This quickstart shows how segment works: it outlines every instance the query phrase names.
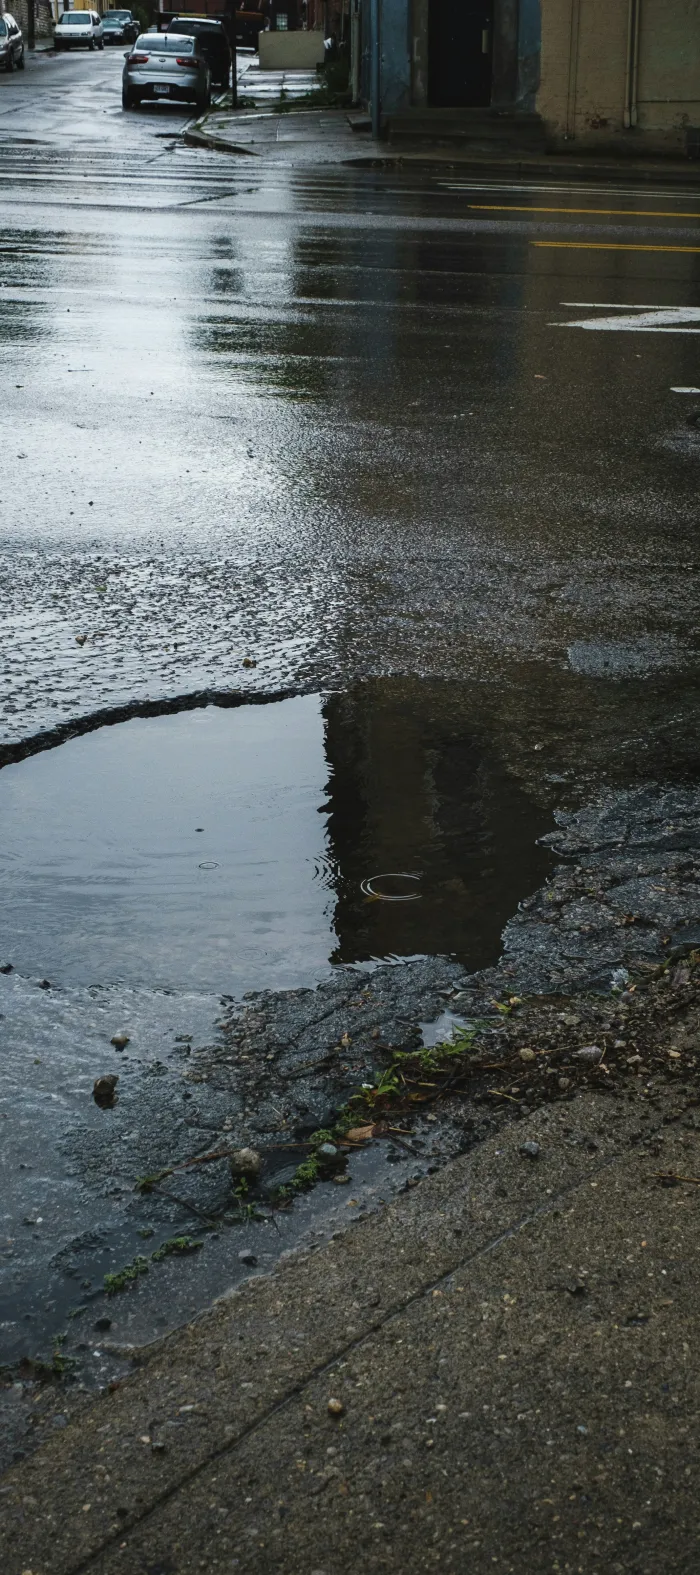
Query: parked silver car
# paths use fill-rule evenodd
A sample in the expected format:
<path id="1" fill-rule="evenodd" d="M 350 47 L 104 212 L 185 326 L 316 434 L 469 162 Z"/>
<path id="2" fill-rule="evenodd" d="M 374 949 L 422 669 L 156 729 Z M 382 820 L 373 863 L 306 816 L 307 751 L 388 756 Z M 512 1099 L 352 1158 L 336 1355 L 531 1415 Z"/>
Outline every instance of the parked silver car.
<path id="1" fill-rule="evenodd" d="M 169 34 L 149 33 L 140 35 L 132 49 L 126 53 L 123 75 L 122 104 L 124 109 L 129 109 L 145 101 L 165 100 L 194 101 L 199 111 L 208 108 L 211 97 L 211 74 L 207 62 L 196 53 L 196 40 L 192 37 Z"/>
<path id="2" fill-rule="evenodd" d="M 102 21 L 98 13 L 90 10 L 70 10 L 64 12 L 54 27 L 54 48 L 56 52 L 78 47 L 103 50 L 104 44 Z"/>
<path id="3" fill-rule="evenodd" d="M 24 44 L 21 31 L 14 17 L 6 12 L 0 18 L 0 68 L 11 73 L 15 68 L 23 70 L 25 63 Z"/>

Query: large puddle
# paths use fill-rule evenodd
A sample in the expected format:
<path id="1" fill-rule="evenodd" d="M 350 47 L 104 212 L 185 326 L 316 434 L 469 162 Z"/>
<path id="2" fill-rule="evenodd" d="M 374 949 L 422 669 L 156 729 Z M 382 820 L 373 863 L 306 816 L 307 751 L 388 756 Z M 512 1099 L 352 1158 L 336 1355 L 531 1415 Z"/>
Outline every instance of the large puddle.
<path id="1" fill-rule="evenodd" d="M 140 1197 L 136 1178 L 236 1138 L 249 1119 L 248 1098 L 187 1081 L 201 1048 L 218 1043 L 222 996 L 315 984 L 331 973 L 331 965 L 440 953 L 471 970 L 498 960 L 501 931 L 525 895 L 540 886 L 552 862 L 536 840 L 551 824 L 551 814 L 524 794 L 471 723 L 468 688 L 397 681 L 368 683 L 345 695 L 311 696 L 232 709 L 208 708 L 102 728 L 0 770 L 0 966 L 3 1079 L 0 1091 L 0 1364 L 43 1350 L 58 1332 L 83 1362 L 96 1309 L 104 1311 L 103 1276 L 152 1246 L 214 1214 L 224 1220 L 223 1235 L 211 1235 L 196 1260 L 158 1271 L 108 1313 L 121 1340 L 146 1341 L 166 1323 L 182 1321 L 229 1287 L 238 1264 L 226 1231 L 230 1177 L 219 1200 L 190 1198 L 198 1175 L 187 1171 L 186 1195 Z M 259 1234 L 262 1263 L 312 1225 L 340 1229 L 345 1206 L 330 1183 Z M 120 1084 L 114 1110 L 99 1109 L 91 1096 L 95 1077 L 117 1070 Z M 377 1190 L 380 1156 L 369 1155 L 354 1166 L 355 1197 L 361 1184 Z M 391 1169 L 390 1190 L 402 1184 L 414 1158 L 403 1151 Z M 113 1035 L 127 1029 L 127 1050 L 114 1050 Z M 283 1119 L 284 1143 L 296 1136 Z"/>
<path id="2" fill-rule="evenodd" d="M 233 709 L 209 708 L 107 726 L 0 771 L 1 875 L 0 962 L 60 984 L 122 983 L 168 989 L 196 988 L 238 994 L 252 988 L 310 984 L 334 961 L 352 962 L 393 955 L 446 952 L 474 968 L 496 961 L 501 930 L 523 896 L 540 884 L 549 862 L 536 843 L 550 817 L 531 802 L 471 733 L 453 693 L 426 686 L 418 707 L 415 692 L 369 685 L 348 696 L 311 696 Z"/>

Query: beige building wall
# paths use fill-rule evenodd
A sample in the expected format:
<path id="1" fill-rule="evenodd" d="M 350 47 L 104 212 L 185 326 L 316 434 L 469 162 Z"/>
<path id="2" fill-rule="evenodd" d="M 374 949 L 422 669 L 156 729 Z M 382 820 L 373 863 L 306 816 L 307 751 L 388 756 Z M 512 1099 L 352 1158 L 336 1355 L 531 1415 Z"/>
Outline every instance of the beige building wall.
<path id="1" fill-rule="evenodd" d="M 700 127 L 700 0 L 542 0 L 541 78 L 536 105 L 555 143 L 570 139 L 587 146 L 614 147 L 634 152 L 684 150 L 687 127 Z"/>

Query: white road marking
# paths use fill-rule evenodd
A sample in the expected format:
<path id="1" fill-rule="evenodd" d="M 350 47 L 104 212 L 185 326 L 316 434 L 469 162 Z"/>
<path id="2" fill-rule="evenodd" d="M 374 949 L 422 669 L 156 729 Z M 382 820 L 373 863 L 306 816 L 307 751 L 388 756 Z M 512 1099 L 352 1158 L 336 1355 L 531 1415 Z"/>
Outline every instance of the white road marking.
<path id="1" fill-rule="evenodd" d="M 700 333 L 700 307 L 641 307 L 618 306 L 612 308 L 622 315 L 598 317 L 555 323 L 549 325 L 600 331 L 669 332 Z M 588 306 L 592 309 L 609 308 L 609 303 L 573 303 L 561 303 L 572 306 Z"/>

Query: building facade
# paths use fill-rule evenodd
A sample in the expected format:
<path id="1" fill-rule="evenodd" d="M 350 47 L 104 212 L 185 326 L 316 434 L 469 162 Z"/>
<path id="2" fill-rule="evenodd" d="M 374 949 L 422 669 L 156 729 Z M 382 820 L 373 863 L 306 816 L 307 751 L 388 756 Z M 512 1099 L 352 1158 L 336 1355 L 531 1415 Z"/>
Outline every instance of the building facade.
<path id="1" fill-rule="evenodd" d="M 671 152 L 686 149 L 700 123 L 700 0 L 361 0 L 362 94 L 367 103 L 379 96 L 383 124 L 398 114 L 419 110 L 495 110 L 537 115 L 551 147 L 575 140 L 580 145 L 625 151 Z"/>

